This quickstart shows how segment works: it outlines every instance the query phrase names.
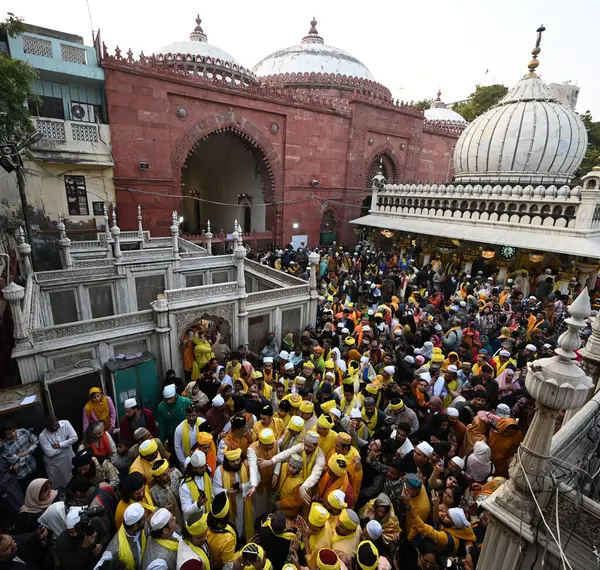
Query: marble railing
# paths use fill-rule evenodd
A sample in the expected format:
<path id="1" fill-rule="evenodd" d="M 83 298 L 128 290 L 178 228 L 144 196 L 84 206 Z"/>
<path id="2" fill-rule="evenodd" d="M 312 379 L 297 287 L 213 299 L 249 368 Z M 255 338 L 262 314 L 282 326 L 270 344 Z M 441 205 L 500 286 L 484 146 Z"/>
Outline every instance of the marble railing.
<path id="1" fill-rule="evenodd" d="M 135 328 L 143 325 L 154 326 L 155 322 L 154 311 L 151 309 L 142 311 L 134 313 L 122 314 L 85 321 L 81 321 L 45 328 L 35 329 L 31 331 L 31 340 L 35 343 L 48 342 L 75 337 L 83 337 L 119 329 Z"/>
<path id="2" fill-rule="evenodd" d="M 93 277 L 110 277 L 116 275 L 116 267 L 112 266 L 93 265 L 89 267 L 67 269 L 48 271 L 36 272 L 35 277 L 38 283 L 47 283 L 53 281 L 68 280 L 72 282 L 85 280 L 86 278 Z"/>
<path id="3" fill-rule="evenodd" d="M 173 289 L 164 291 L 168 303 L 178 303 L 194 301 L 199 304 L 208 299 L 225 296 L 228 297 L 234 297 L 238 292 L 238 287 L 237 282 L 230 282 L 226 283 L 210 285 L 205 285 L 180 289 Z"/>
<path id="4" fill-rule="evenodd" d="M 289 274 L 251 260 L 246 259 L 244 263 L 246 268 L 267 277 L 277 285 L 280 286 L 277 282 L 284 283 L 295 286 L 307 283 L 304 280 Z"/>
<path id="5" fill-rule="evenodd" d="M 247 303 L 248 306 L 259 304 L 268 303 L 272 301 L 278 301 L 282 299 L 290 298 L 299 296 L 303 296 L 308 299 L 309 292 L 310 292 L 308 283 L 279 289 L 256 292 L 248 294 Z"/>

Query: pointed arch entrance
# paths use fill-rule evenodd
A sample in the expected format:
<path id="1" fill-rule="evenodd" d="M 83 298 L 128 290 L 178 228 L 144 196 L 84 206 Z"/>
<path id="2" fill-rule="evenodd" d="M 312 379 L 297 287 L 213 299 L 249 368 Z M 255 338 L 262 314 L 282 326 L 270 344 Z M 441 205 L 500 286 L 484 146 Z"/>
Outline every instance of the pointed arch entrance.
<path id="1" fill-rule="evenodd" d="M 206 223 L 210 218 L 212 231 L 230 233 L 233 227 L 233 220 L 238 218 L 245 232 L 273 232 L 273 240 L 278 243 L 281 237 L 280 216 L 276 214 L 281 210 L 283 198 L 283 169 L 277 151 L 259 128 L 244 118 L 232 112 L 225 115 L 214 115 L 195 125 L 179 140 L 172 153 L 172 164 L 175 182 L 180 189 L 185 232 L 199 233 L 206 227 Z"/>

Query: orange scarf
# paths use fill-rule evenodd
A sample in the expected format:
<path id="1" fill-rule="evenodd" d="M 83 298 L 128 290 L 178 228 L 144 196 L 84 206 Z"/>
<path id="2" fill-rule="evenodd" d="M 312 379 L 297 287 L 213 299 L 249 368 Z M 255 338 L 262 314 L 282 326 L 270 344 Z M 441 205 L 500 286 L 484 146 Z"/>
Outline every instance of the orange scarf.
<path id="1" fill-rule="evenodd" d="M 347 473 L 342 477 L 338 477 L 335 481 L 332 481 L 329 473 L 328 472 L 320 479 L 318 486 L 318 496 L 320 500 L 325 500 L 328 495 L 332 492 L 336 490 L 342 490 L 345 494 L 349 486 L 349 479 Z"/>

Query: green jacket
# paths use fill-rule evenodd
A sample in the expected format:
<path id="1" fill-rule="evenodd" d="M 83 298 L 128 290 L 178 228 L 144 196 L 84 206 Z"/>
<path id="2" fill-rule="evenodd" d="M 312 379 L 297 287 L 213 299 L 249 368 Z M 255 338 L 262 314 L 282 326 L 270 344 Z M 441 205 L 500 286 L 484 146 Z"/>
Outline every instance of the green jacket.
<path id="1" fill-rule="evenodd" d="M 170 406 L 163 401 L 159 404 L 157 411 L 157 420 L 160 440 L 164 442 L 167 439 L 172 438 L 176 428 L 182 421 L 186 419 L 186 407 L 193 402 L 189 398 L 178 395 L 174 404 Z"/>

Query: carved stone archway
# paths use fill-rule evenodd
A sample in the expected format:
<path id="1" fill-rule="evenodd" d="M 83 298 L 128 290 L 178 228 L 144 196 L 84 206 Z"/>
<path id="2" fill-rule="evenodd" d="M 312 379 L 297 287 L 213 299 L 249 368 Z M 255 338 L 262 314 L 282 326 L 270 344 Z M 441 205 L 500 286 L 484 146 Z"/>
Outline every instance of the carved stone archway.
<path id="1" fill-rule="evenodd" d="M 265 177 L 270 183 L 265 189 L 265 202 L 274 204 L 276 213 L 274 227 L 277 241 L 281 236 L 281 229 L 280 224 L 284 191 L 284 172 L 282 163 L 276 149 L 258 127 L 245 118 L 232 111 L 225 114 L 216 114 L 210 116 L 191 127 L 179 140 L 173 149 L 171 161 L 173 176 L 174 190 L 177 194 L 181 194 L 182 170 L 188 157 L 196 145 L 201 141 L 215 134 L 223 132 L 231 132 L 238 136 L 250 146 L 257 148 L 261 155 L 264 163 Z"/>
<path id="2" fill-rule="evenodd" d="M 386 144 L 376 147 L 365 162 L 366 167 L 364 181 L 365 189 L 371 189 L 372 178 L 376 173 L 379 166 L 380 159 L 383 159 L 385 171 L 387 169 L 386 175 L 387 183 L 394 184 L 398 183 L 401 170 L 402 167 L 392 147 Z"/>

